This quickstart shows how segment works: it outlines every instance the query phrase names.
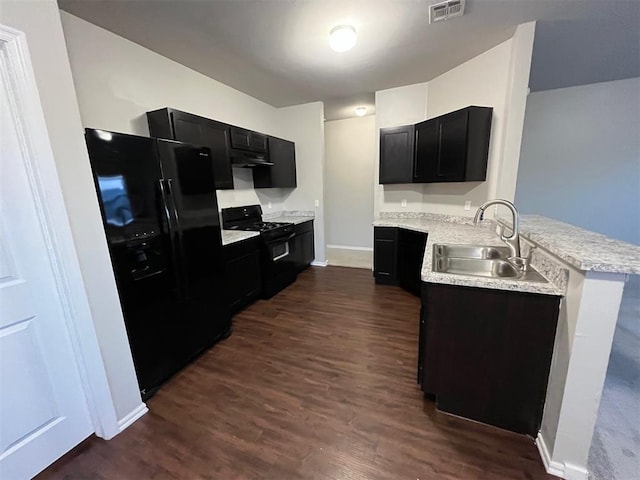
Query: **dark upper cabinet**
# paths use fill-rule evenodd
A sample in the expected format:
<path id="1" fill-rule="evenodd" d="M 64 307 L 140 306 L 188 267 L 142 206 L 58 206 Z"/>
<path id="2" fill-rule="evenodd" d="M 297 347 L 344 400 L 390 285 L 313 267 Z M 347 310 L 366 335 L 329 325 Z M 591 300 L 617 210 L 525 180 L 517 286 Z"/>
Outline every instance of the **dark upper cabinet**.
<path id="1" fill-rule="evenodd" d="M 269 161 L 273 163 L 273 166 L 259 166 L 253 168 L 254 188 L 293 188 L 297 187 L 295 154 L 295 143 L 290 141 L 274 137 L 268 137 L 268 141 Z"/>
<path id="2" fill-rule="evenodd" d="M 414 143 L 414 126 L 411 125 L 396 127 L 380 129 L 380 160 L 379 183 L 383 184 L 406 183 L 412 183 L 413 179 Z"/>
<path id="3" fill-rule="evenodd" d="M 482 181 L 486 179 L 492 112 L 492 107 L 472 106 L 413 125 L 380 129 L 380 171 L 379 184 L 405 183 L 425 183 Z"/>
<path id="4" fill-rule="evenodd" d="M 154 137 L 170 139 L 210 147 L 212 154 L 214 176 L 216 189 L 230 189 L 234 188 L 231 161 L 229 155 L 229 126 L 226 124 L 173 109 L 166 108 L 147 113 L 150 135 Z"/>
<path id="5" fill-rule="evenodd" d="M 492 112 L 492 108 L 472 106 L 431 119 L 415 125 L 415 157 L 413 182 L 418 183 L 481 181 L 486 179 Z"/>
<path id="6" fill-rule="evenodd" d="M 267 136 L 260 133 L 236 127 L 230 127 L 231 148 L 249 151 L 257 153 L 266 153 L 268 148 L 267 143 Z"/>

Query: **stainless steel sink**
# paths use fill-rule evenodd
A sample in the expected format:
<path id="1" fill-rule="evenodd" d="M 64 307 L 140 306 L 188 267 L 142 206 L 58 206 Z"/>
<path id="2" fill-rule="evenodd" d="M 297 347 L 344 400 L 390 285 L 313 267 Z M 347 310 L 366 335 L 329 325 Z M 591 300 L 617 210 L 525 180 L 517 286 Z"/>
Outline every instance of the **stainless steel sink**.
<path id="1" fill-rule="evenodd" d="M 508 259 L 510 252 L 509 248 L 505 247 L 462 245 L 435 244 L 433 254 L 433 270 L 437 272 L 462 275 L 467 275 L 491 278 L 502 278 L 525 281 L 546 282 L 547 280 L 531 267 L 523 271 L 517 268 Z"/>
<path id="2" fill-rule="evenodd" d="M 509 255 L 510 251 L 508 247 L 483 246 L 463 245 L 434 245 L 434 255 L 442 257 L 450 257 L 474 259 L 506 259 Z"/>
<path id="3" fill-rule="evenodd" d="M 440 272 L 447 273 L 469 275 L 493 278 L 509 278 L 518 277 L 520 272 L 506 260 L 498 259 L 456 258 L 458 257 L 441 257 L 437 259 L 435 270 Z"/>

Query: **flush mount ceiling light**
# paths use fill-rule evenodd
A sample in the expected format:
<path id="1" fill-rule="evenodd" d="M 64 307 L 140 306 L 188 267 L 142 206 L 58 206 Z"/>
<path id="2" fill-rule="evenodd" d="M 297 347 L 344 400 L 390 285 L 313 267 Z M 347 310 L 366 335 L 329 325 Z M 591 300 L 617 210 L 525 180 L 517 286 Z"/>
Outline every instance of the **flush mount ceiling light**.
<path id="1" fill-rule="evenodd" d="M 358 106 L 355 110 L 356 115 L 361 117 L 362 116 L 366 115 L 367 111 L 367 107 L 361 106 L 359 108 Z"/>
<path id="2" fill-rule="evenodd" d="M 351 49 L 355 45 L 357 38 L 355 27 L 347 25 L 341 25 L 333 28 L 330 32 L 329 44 L 332 49 L 337 52 L 345 52 Z"/>

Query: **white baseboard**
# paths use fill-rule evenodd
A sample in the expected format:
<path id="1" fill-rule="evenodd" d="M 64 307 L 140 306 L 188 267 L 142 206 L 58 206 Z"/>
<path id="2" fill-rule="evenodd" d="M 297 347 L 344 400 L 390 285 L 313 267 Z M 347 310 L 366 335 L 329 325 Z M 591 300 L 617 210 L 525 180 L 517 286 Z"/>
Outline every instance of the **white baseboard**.
<path id="1" fill-rule="evenodd" d="M 369 247 L 358 247 L 341 245 L 327 244 L 326 247 L 327 248 L 339 249 L 344 250 L 349 250 L 362 251 L 373 252 L 373 248 Z"/>
<path id="2" fill-rule="evenodd" d="M 324 261 L 312 261 L 311 264 L 313 266 L 325 267 L 328 265 L 328 261 L 326 260 Z"/>
<path id="3" fill-rule="evenodd" d="M 544 465 L 546 472 L 550 474 L 566 480 L 588 480 L 589 476 L 588 470 L 582 467 L 568 463 L 562 462 L 552 461 L 544 438 L 540 432 L 539 432 L 535 442 Z"/>
<path id="4" fill-rule="evenodd" d="M 120 420 L 118 422 L 119 431 L 122 432 L 140 418 L 148 412 L 148 409 L 145 403 L 141 403 L 141 404 L 128 414 Z"/>

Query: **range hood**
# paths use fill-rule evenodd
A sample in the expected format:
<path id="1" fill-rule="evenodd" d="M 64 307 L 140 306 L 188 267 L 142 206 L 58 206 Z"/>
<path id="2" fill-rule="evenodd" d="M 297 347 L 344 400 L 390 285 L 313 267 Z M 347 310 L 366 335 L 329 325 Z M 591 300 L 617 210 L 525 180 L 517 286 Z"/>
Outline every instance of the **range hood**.
<path id="1" fill-rule="evenodd" d="M 247 167 L 268 166 L 272 166 L 275 164 L 269 161 L 264 155 L 248 152 L 239 151 L 235 150 L 231 154 L 232 167 Z"/>

